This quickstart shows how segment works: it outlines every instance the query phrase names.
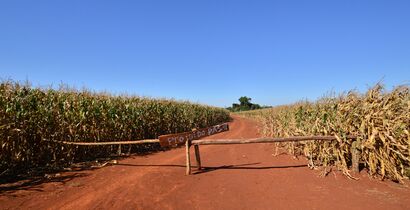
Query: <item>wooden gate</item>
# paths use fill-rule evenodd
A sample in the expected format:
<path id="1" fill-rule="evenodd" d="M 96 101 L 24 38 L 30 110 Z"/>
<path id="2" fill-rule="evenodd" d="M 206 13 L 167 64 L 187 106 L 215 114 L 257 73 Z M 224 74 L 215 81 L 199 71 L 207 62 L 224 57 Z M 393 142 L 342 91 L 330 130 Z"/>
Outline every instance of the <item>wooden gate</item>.
<path id="1" fill-rule="evenodd" d="M 291 142 L 306 141 L 333 141 L 338 139 L 334 136 L 301 136 L 278 138 L 262 138 L 240 139 L 210 139 L 198 140 L 201 138 L 229 130 L 229 126 L 227 122 L 222 124 L 200 129 L 194 129 L 189 132 L 165 135 L 159 136 L 158 139 L 148 139 L 132 141 L 99 142 L 79 142 L 59 141 L 43 139 L 44 140 L 64 144 L 80 146 L 93 146 L 114 145 L 118 145 L 118 154 L 121 154 L 121 145 L 127 144 L 131 145 L 132 144 L 158 143 L 163 147 L 176 147 L 185 144 L 186 150 L 186 175 L 191 174 L 190 147 L 193 145 L 195 150 L 195 154 L 198 170 L 201 170 L 201 160 L 199 148 L 199 145 L 217 145 L 240 144 L 269 143 Z M 356 141 L 354 141 L 351 148 L 352 154 L 352 168 L 355 172 L 359 172 L 359 161 L 360 153 L 356 145 Z M 346 139 L 356 139 L 356 136 L 347 136 Z"/>

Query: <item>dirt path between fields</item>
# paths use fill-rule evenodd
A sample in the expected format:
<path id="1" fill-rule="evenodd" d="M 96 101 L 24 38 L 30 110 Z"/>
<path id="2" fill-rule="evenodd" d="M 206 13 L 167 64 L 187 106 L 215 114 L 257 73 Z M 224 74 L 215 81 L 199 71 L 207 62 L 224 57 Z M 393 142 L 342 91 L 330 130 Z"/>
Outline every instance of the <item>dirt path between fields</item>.
<path id="1" fill-rule="evenodd" d="M 29 186 L 15 190 L 0 191 L 0 209 L 236 209 L 410 209 L 410 191 L 409 187 L 388 181 L 383 182 L 373 179 L 369 179 L 365 173 L 360 174 L 360 181 L 349 180 L 338 172 L 333 172 L 324 178 L 319 177 L 319 171 L 313 171 L 306 167 L 306 161 L 302 157 L 298 160 L 288 155 L 273 156 L 273 144 L 252 144 L 248 145 L 212 145 L 200 147 L 202 163 L 206 170 L 190 176 L 185 176 L 185 164 L 184 148 L 180 148 L 145 156 L 135 156 L 119 161 L 119 164 L 95 170 L 76 172 L 64 172 L 58 181 Z M 230 125 L 230 131 L 209 137 L 214 139 L 223 138 L 250 138 L 258 136 L 258 130 L 255 122 L 245 119 L 234 117 L 234 121 Z M 192 155 L 192 162 L 195 163 Z"/>

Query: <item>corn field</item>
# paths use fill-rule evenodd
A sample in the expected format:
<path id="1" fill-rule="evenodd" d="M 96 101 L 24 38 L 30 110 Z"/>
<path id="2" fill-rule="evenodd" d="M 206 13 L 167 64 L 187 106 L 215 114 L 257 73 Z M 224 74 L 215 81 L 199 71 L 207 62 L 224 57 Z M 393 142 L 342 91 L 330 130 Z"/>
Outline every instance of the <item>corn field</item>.
<path id="1" fill-rule="evenodd" d="M 337 96 L 324 97 L 315 102 L 302 101 L 295 104 L 275 107 L 273 109 L 261 110 L 239 113 L 243 116 L 258 119 L 261 123 L 263 135 L 273 137 L 324 135 L 336 136 L 339 141 L 329 142 L 318 142 L 284 143 L 280 145 L 293 155 L 304 155 L 311 161 L 309 165 L 313 167 L 322 166 L 326 169 L 331 166 L 335 166 L 348 176 L 352 177 L 349 171 L 352 161 L 352 146 L 359 150 L 361 166 L 372 176 L 378 176 L 400 182 L 410 177 L 410 95 L 408 86 L 399 86 L 388 93 L 383 86 L 378 84 L 363 94 L 353 91 Z M 344 138 L 349 135 L 357 136 L 356 144 L 352 139 Z"/>
<path id="2" fill-rule="evenodd" d="M 89 146 L 83 147 L 59 144 L 47 140 L 78 142 L 90 142 L 121 141 L 157 138 L 159 135 L 189 131 L 193 128 L 201 128 L 225 122 L 230 119 L 229 112 L 223 109 L 186 102 L 182 102 L 170 100 L 163 100 L 126 96 L 114 96 L 107 94 L 85 91 L 71 90 L 67 88 L 53 89 L 47 89 L 33 88 L 29 85 L 9 81 L 5 81 L 0 84 L 0 176 L 21 173 L 33 168 L 61 167 L 77 161 L 88 160 L 98 157 L 107 156 L 116 151 L 118 147 L 108 146 Z M 160 147 L 156 144 L 147 144 L 127 147 L 134 152 L 145 151 L 151 151 Z"/>

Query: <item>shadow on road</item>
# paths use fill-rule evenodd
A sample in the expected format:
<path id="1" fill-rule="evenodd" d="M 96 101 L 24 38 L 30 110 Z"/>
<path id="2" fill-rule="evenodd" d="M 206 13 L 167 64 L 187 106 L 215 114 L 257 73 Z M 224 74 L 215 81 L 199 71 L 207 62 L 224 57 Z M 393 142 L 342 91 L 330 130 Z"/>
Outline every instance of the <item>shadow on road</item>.
<path id="1" fill-rule="evenodd" d="M 252 164 L 232 165 L 227 165 L 215 167 L 202 167 L 202 169 L 192 173 L 194 174 L 198 174 L 207 173 L 212 171 L 221 170 L 257 170 L 276 169 L 297 168 L 303 167 L 307 167 L 307 165 L 306 164 L 298 165 L 277 166 L 247 166 L 250 165 L 255 165 L 260 163 L 254 163 Z"/>
<path id="2" fill-rule="evenodd" d="M 79 177 L 83 177 L 87 175 L 80 173 L 74 173 L 72 174 L 63 175 L 56 177 L 52 177 L 46 178 L 43 176 L 37 177 L 33 177 L 29 179 L 22 180 L 11 183 L 1 184 L 0 187 L 0 195 L 6 195 L 14 197 L 18 197 L 18 195 L 14 193 L 21 190 L 28 191 L 35 191 L 39 192 L 43 191 L 42 186 L 42 184 L 47 183 L 54 182 L 54 183 L 58 182 L 63 184 L 73 179 Z"/>
<path id="3" fill-rule="evenodd" d="M 185 165 L 171 164 L 131 164 L 119 163 L 115 165 L 119 166 L 123 166 L 138 167 L 185 167 Z"/>

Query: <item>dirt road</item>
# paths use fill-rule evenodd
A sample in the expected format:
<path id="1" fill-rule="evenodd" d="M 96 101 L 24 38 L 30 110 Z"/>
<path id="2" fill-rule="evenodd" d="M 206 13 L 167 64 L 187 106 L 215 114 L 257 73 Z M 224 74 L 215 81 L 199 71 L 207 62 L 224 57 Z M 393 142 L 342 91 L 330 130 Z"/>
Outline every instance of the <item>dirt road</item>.
<path id="1" fill-rule="evenodd" d="M 60 177 L 52 182 L 26 185 L 12 190 L 3 187 L 0 196 L 0 209 L 161 209 L 343 209 L 410 209 L 410 189 L 404 185 L 400 185 L 389 181 L 380 181 L 373 179 L 369 179 L 365 173 L 361 174 L 359 181 L 350 180 L 337 172 L 333 172 L 324 178 L 318 177 L 319 171 L 313 171 L 306 167 L 306 161 L 302 158 L 297 160 L 288 155 L 272 156 L 274 146 L 267 144 L 254 144 L 250 145 L 213 145 L 200 147 L 203 166 L 208 168 L 202 172 L 189 176 L 185 176 L 185 164 L 184 148 L 180 148 L 145 156 L 136 156 L 119 161 L 119 164 L 95 170 L 62 173 Z M 208 138 L 243 138 L 258 137 L 257 125 L 252 121 L 235 117 L 234 121 L 230 124 L 231 131 L 215 135 Z"/>

